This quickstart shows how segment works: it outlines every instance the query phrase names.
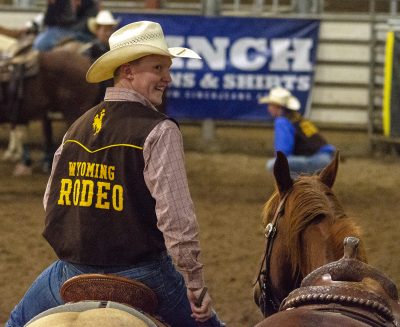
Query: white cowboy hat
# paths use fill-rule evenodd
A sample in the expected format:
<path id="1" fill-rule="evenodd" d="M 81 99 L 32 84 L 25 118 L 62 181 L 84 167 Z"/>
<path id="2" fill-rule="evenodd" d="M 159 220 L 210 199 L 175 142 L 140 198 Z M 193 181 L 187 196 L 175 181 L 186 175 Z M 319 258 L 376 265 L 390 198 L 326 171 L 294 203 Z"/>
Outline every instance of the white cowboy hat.
<path id="1" fill-rule="evenodd" d="M 284 88 L 280 87 L 276 87 L 271 89 L 269 95 L 260 98 L 258 101 L 259 104 L 264 104 L 273 103 L 294 111 L 298 111 L 299 110 L 301 106 L 299 101 L 296 97 L 292 95 L 290 91 Z"/>
<path id="2" fill-rule="evenodd" d="M 107 25 L 114 26 L 118 25 L 119 21 L 119 20 L 114 19 L 114 18 L 111 12 L 107 10 L 100 10 L 96 17 L 90 17 L 87 22 L 88 29 L 94 34 L 96 31 L 98 25 Z"/>
<path id="3" fill-rule="evenodd" d="M 148 55 L 156 54 L 173 58 L 179 57 L 184 58 L 202 59 L 195 51 L 182 47 L 176 47 L 168 48 L 161 26 L 157 22 L 143 21 L 138 21 L 124 26 L 113 33 L 109 39 L 110 50 L 96 60 L 88 70 L 86 76 L 86 80 L 91 83 L 97 83 L 112 78 L 115 70 L 121 65 Z"/>

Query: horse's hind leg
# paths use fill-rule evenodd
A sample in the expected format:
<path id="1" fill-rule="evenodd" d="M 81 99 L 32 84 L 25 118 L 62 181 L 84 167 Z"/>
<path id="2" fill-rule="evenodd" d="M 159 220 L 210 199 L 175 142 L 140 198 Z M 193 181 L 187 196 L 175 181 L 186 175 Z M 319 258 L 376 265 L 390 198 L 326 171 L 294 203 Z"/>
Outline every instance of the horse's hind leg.
<path id="1" fill-rule="evenodd" d="M 15 134 L 16 152 L 20 161 L 16 166 L 13 172 L 14 176 L 23 176 L 32 174 L 32 163 L 30 150 L 26 140 L 27 140 L 28 126 L 26 125 L 15 125 Z"/>
<path id="2" fill-rule="evenodd" d="M 2 160 L 5 161 L 17 161 L 21 158 L 17 158 L 15 157 L 16 141 L 15 128 L 11 128 L 10 130 L 9 137 L 8 146 L 2 157 Z"/>
<path id="3" fill-rule="evenodd" d="M 19 161 L 23 158 L 24 150 L 24 144 L 26 139 L 27 133 L 27 125 L 14 125 L 11 126 L 9 142 L 8 147 L 3 156 L 3 161 L 10 161 L 15 162 Z"/>

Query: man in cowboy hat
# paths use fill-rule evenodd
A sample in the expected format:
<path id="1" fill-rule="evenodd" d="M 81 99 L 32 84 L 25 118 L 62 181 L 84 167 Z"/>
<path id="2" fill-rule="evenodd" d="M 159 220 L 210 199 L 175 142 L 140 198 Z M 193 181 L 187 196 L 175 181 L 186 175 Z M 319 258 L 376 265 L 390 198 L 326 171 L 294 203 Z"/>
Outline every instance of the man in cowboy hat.
<path id="1" fill-rule="evenodd" d="M 119 23 L 119 19 L 115 19 L 110 11 L 106 10 L 101 10 L 96 17 L 92 17 L 88 19 L 87 25 L 88 29 L 97 37 L 93 41 L 85 45 L 82 54 L 90 58 L 92 63 L 105 53 L 110 50 L 109 45 L 109 39 L 112 34 L 116 29 Z M 104 97 L 105 92 L 107 87 L 114 85 L 112 79 L 108 79 L 99 83 L 100 88 L 99 95 L 96 102 L 100 102 Z"/>
<path id="2" fill-rule="evenodd" d="M 109 50 L 109 45 L 108 41 L 113 32 L 115 32 L 116 28 L 119 23 L 119 20 L 115 19 L 110 11 L 106 10 L 101 10 L 96 17 L 92 17 L 88 19 L 88 28 L 96 37 L 96 39 L 90 43 L 89 47 L 84 51 L 84 54 L 95 60 L 105 53 Z"/>
<path id="3" fill-rule="evenodd" d="M 94 62 L 85 76 L 89 82 L 95 83 L 114 78 L 114 87 L 108 88 L 103 101 L 80 117 L 65 134 L 62 144 L 55 154 L 52 172 L 48 182 L 44 198 L 46 217 L 43 235 L 53 248 L 59 259 L 40 275 L 11 314 L 7 326 L 22 326 L 33 317 L 46 309 L 63 304 L 59 294 L 60 287 L 69 278 L 84 273 L 111 273 L 138 280 L 147 285 L 156 293 L 159 305 L 157 313 L 164 321 L 174 327 L 207 326 L 223 326 L 212 308 L 211 300 L 203 279 L 203 266 L 199 260 L 200 252 L 197 221 L 187 183 L 181 134 L 175 122 L 155 109 L 161 103 L 163 94 L 171 80 L 170 69 L 173 57 L 201 59 L 194 51 L 186 48 L 168 48 L 160 24 L 148 21 L 142 21 L 126 25 L 112 34 L 109 40 L 110 50 Z"/>
<path id="4" fill-rule="evenodd" d="M 269 113 L 274 119 L 274 148 L 275 152 L 280 151 L 284 153 L 288 159 L 289 167 L 293 175 L 304 173 L 313 173 L 318 171 L 327 165 L 332 159 L 336 148 L 332 145 L 327 143 L 314 124 L 310 121 L 302 117 L 299 111 L 301 106 L 299 100 L 287 89 L 280 87 L 271 88 L 269 95 L 259 99 L 259 104 L 267 104 Z M 267 161 L 266 166 L 267 170 L 272 171 L 275 163 L 275 157 Z"/>

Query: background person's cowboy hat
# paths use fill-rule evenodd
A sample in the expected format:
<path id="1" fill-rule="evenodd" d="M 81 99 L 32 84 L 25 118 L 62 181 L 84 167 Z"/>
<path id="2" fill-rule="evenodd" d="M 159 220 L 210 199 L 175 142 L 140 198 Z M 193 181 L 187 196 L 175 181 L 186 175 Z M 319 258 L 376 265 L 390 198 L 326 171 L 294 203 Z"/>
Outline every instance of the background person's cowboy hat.
<path id="1" fill-rule="evenodd" d="M 90 17 L 87 22 L 88 29 L 94 34 L 95 34 L 98 25 L 103 25 L 116 26 L 119 24 L 119 20 L 114 19 L 114 18 L 111 12 L 107 10 L 100 10 L 96 17 Z"/>
<path id="2" fill-rule="evenodd" d="M 301 106 L 299 101 L 296 97 L 292 95 L 290 91 L 284 88 L 280 87 L 276 87 L 271 89 L 269 95 L 260 98 L 258 101 L 259 104 L 266 104 L 273 103 L 294 111 L 298 111 L 299 110 Z"/>
<path id="3" fill-rule="evenodd" d="M 115 70 L 121 65 L 151 54 L 166 56 L 173 58 L 181 57 L 186 58 L 201 59 L 197 53 L 187 48 L 181 47 L 176 47 L 168 48 L 161 26 L 157 23 L 148 21 L 138 21 L 124 26 L 113 33 L 109 39 L 110 50 L 95 61 L 89 69 L 86 75 L 87 81 L 93 83 L 100 82 L 112 78 Z"/>

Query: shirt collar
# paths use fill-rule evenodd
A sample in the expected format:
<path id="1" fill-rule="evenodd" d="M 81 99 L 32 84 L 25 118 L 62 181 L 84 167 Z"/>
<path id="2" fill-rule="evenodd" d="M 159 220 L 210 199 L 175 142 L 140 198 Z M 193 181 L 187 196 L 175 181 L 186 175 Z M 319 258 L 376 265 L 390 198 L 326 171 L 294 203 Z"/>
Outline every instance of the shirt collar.
<path id="1" fill-rule="evenodd" d="M 131 89 L 116 87 L 108 87 L 105 94 L 104 101 L 123 101 L 138 102 L 147 107 L 149 107 L 154 110 L 157 110 L 155 106 L 145 97 L 139 93 Z"/>

